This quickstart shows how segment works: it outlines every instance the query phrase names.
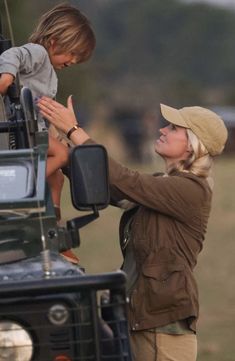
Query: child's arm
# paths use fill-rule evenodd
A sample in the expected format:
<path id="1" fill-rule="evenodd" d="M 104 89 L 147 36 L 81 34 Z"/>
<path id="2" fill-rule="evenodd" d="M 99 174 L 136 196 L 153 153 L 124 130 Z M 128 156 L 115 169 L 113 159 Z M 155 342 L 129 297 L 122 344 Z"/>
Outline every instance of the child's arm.
<path id="1" fill-rule="evenodd" d="M 14 79 L 14 76 L 12 74 L 6 73 L 2 73 L 0 79 L 0 94 L 4 95 L 6 92 L 9 86 L 13 83 Z"/>
<path id="2" fill-rule="evenodd" d="M 5 93 L 9 85 L 11 85 L 15 78 L 17 73 L 23 74 L 28 76 L 31 74 L 33 78 L 34 72 L 38 72 L 39 68 L 43 67 L 45 58 L 49 57 L 45 48 L 38 44 L 26 44 L 20 47 L 14 47 L 10 48 L 3 52 L 0 56 L 0 72 L 1 76 L 0 81 L 0 93 L 3 94 Z"/>

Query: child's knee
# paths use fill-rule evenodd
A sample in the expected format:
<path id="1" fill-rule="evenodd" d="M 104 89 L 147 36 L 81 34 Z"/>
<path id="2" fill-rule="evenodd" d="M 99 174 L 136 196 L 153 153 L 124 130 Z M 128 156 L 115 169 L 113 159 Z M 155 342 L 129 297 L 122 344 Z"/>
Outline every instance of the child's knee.
<path id="1" fill-rule="evenodd" d="M 60 154 L 61 160 L 63 165 L 61 166 L 64 166 L 68 164 L 69 158 L 69 149 L 65 146 L 63 146 L 63 150 Z"/>

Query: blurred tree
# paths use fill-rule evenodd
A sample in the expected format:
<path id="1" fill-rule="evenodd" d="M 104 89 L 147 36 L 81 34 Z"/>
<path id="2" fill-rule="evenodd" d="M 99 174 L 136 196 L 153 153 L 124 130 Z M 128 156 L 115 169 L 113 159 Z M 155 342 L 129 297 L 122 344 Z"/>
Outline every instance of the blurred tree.
<path id="1" fill-rule="evenodd" d="M 87 109 L 101 100 L 119 106 L 129 104 L 148 107 L 161 101 L 177 105 L 188 104 L 197 102 L 201 104 L 234 102 L 234 95 L 233 86 L 235 78 L 235 68 L 234 64 L 235 52 L 235 13 L 209 5 L 197 4 L 186 4 L 176 0 L 94 0 L 90 1 L 82 0 L 69 0 L 71 4 L 76 5 L 89 17 L 94 28 L 97 38 L 97 47 L 93 57 L 89 62 L 58 73 L 60 82 L 59 93 L 59 99 L 64 99 L 71 92 Z M 8 0 L 16 44 L 19 45 L 27 41 L 28 36 L 34 27 L 37 19 L 44 11 L 63 1 L 49 0 L 33 1 L 23 0 Z M 3 0 L 0 3 L 1 12 L 4 12 Z M 8 29 L 5 23 L 4 30 Z"/>

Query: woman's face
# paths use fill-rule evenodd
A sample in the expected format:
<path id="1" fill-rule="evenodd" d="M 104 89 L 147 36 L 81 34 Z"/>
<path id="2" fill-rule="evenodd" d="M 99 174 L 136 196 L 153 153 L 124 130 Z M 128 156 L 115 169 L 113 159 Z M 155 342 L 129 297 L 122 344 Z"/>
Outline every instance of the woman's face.
<path id="1" fill-rule="evenodd" d="M 173 125 L 174 124 L 170 124 L 165 127 L 160 129 L 160 137 L 156 140 L 155 145 L 155 152 L 159 154 L 165 160 L 168 165 L 176 163 L 181 160 L 187 159 L 190 153 L 191 149 L 190 145 L 189 145 L 187 133 L 185 128 Z"/>

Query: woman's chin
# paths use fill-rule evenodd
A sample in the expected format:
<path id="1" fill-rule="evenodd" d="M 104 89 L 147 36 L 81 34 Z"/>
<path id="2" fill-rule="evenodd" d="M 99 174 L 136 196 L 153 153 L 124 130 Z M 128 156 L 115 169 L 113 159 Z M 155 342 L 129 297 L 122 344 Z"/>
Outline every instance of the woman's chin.
<path id="1" fill-rule="evenodd" d="M 154 145 L 154 149 L 155 153 L 159 154 L 160 156 L 161 152 L 161 145 L 159 141 L 156 141 Z"/>

